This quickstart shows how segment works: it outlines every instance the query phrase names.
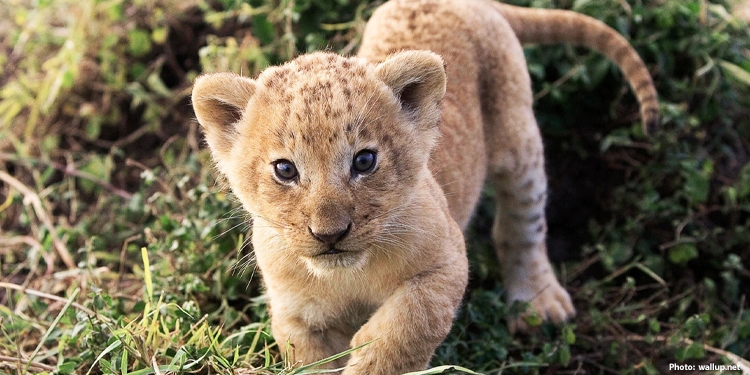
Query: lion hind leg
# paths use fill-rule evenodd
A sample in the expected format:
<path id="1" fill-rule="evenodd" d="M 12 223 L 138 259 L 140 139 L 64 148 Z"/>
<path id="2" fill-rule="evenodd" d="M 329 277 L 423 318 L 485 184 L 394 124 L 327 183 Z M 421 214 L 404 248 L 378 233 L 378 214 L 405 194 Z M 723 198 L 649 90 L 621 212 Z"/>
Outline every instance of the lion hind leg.
<path id="1" fill-rule="evenodd" d="M 546 320 L 559 323 L 573 316 L 575 311 L 569 295 L 559 282 L 555 275 L 547 255 L 546 238 L 547 227 L 545 213 L 547 194 L 547 180 L 544 168 L 544 155 L 541 137 L 537 126 L 530 110 L 521 110 L 514 119 L 526 118 L 524 127 L 512 129 L 504 134 L 494 134 L 499 139 L 505 139 L 507 147 L 501 148 L 502 151 L 490 156 L 490 177 L 496 192 L 496 210 L 492 233 L 497 255 L 501 264 L 501 270 L 509 301 L 527 301 L 533 310 Z M 511 322 L 511 328 L 523 330 L 527 328 L 526 320 L 523 316 Z M 500 126 L 494 131 L 502 132 L 504 127 Z"/>

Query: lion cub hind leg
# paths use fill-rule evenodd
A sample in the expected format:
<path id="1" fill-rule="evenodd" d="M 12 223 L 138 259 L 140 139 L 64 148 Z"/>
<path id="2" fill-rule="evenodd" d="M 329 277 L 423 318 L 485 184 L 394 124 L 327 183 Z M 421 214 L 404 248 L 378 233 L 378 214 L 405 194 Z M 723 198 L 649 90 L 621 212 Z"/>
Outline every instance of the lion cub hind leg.
<path id="1" fill-rule="evenodd" d="M 483 124 L 488 165 L 487 174 L 496 191 L 496 211 L 492 234 L 501 269 L 504 285 L 508 294 L 508 301 L 527 301 L 535 311 L 545 319 L 558 323 L 572 317 L 575 313 L 570 297 L 557 280 L 547 256 L 545 206 L 547 194 L 547 180 L 544 168 L 544 155 L 541 135 L 533 111 L 533 96 L 530 77 L 522 48 L 508 22 L 500 15 L 487 14 L 486 19 L 493 25 L 482 27 L 482 38 L 478 39 L 483 54 L 481 58 L 483 75 L 481 75 Z M 509 322 L 511 329 L 527 329 L 524 318 Z"/>
<path id="2" fill-rule="evenodd" d="M 541 139 L 535 126 L 527 139 L 519 144 L 525 144 L 524 156 L 510 164 L 516 166 L 511 170 L 497 171 L 490 176 L 497 194 L 496 211 L 492 233 L 497 254 L 501 264 L 501 270 L 509 301 L 528 301 L 533 309 L 544 319 L 559 323 L 574 315 L 575 311 L 568 293 L 559 283 L 549 261 L 545 242 L 547 229 L 545 215 L 545 206 L 547 194 L 547 181 L 544 169 L 544 158 Z M 511 330 L 528 328 L 525 319 L 522 317 L 510 322 Z M 510 151 L 509 155 L 519 155 L 522 153 Z"/>

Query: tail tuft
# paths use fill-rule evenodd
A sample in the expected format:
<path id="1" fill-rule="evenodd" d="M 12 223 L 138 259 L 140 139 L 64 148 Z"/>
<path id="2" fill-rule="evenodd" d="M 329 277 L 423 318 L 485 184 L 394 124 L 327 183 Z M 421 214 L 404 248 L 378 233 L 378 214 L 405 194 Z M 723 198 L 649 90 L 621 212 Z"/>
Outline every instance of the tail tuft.
<path id="1" fill-rule="evenodd" d="M 646 135 L 653 134 L 657 129 L 659 125 L 660 121 L 660 116 L 658 108 L 648 108 L 643 110 L 641 114 L 643 126 L 643 130 Z"/>

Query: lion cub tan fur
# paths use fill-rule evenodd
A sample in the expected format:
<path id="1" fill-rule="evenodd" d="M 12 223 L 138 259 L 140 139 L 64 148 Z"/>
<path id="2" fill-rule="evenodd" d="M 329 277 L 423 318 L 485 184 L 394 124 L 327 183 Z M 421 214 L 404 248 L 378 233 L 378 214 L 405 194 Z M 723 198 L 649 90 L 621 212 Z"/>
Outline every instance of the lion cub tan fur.
<path id="1" fill-rule="evenodd" d="M 368 344 L 327 366 L 344 367 L 343 374 L 394 374 L 426 368 L 433 351 L 448 333 L 467 284 L 468 269 L 462 228 L 466 228 L 486 178 L 492 182 L 498 197 L 493 235 L 509 299 L 527 301 L 542 317 L 558 323 L 575 314 L 570 297 L 557 280 L 546 255 L 545 232 L 546 181 L 542 143 L 533 113 L 531 85 L 520 43 L 568 41 L 593 47 L 617 62 L 637 94 L 645 124 L 656 122 L 656 96 L 651 79 L 640 58 L 624 39 L 602 23 L 571 12 L 521 9 L 485 0 L 395 0 L 380 7 L 369 22 L 357 57 L 348 58 L 329 53 L 314 53 L 266 70 L 255 80 L 227 73 L 204 75 L 196 80 L 192 102 L 217 166 L 253 220 L 252 241 L 258 265 L 267 287 L 274 337 L 282 349 L 291 344 L 288 360 L 305 365 L 359 345 Z M 511 322 L 523 329 L 523 320 Z"/>

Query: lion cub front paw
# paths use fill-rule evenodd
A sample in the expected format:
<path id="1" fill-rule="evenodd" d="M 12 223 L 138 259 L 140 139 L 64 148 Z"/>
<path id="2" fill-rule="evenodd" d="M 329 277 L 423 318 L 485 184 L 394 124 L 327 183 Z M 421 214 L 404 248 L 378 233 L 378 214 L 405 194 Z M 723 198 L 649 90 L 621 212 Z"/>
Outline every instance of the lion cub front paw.
<path id="1" fill-rule="evenodd" d="M 575 310 L 568 292 L 562 287 L 554 276 L 550 276 L 541 286 L 541 290 L 539 284 L 533 286 L 527 285 L 523 288 L 516 288 L 517 290 L 509 290 L 509 301 L 525 301 L 529 303 L 529 309 L 525 312 L 516 317 L 509 320 L 509 329 L 513 332 L 519 331 L 524 332 L 541 323 L 541 320 L 550 321 L 557 324 L 561 323 L 575 316 Z M 532 289 L 536 286 L 536 290 Z"/>

